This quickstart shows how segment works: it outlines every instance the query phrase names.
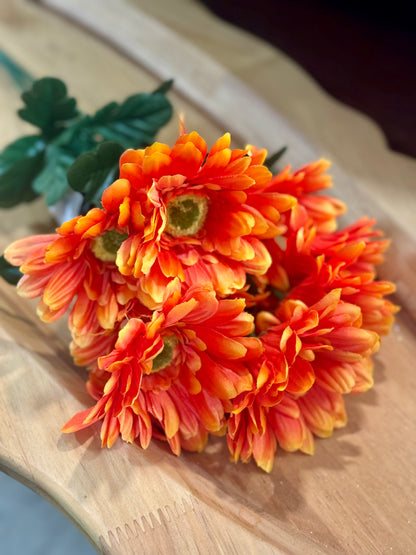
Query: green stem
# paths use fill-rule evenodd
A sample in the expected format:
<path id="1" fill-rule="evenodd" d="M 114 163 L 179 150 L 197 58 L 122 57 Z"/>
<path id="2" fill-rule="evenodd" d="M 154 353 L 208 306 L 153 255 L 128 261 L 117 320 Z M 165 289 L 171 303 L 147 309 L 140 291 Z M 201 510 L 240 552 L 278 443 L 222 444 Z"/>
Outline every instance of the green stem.
<path id="1" fill-rule="evenodd" d="M 23 91 L 24 91 L 30 88 L 34 80 L 32 76 L 27 73 L 22 67 L 17 64 L 8 56 L 4 52 L 0 50 L 0 67 L 3 66 L 6 70 L 16 85 Z"/>

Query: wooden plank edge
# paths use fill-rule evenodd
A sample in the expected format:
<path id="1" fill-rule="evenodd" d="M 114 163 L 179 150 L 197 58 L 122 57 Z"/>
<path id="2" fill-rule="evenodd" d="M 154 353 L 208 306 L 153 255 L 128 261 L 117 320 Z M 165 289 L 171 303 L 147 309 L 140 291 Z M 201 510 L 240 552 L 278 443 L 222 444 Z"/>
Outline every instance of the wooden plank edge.
<path id="1" fill-rule="evenodd" d="M 43 476 L 37 472 L 34 474 L 28 470 L 28 465 L 14 456 L 10 458 L 2 454 L 0 449 L 0 470 L 12 478 L 21 483 L 39 495 L 53 506 L 68 519 L 85 538 L 90 543 L 92 547 L 98 551 L 101 547 L 99 540 L 94 533 L 94 529 L 87 511 L 83 511 L 82 505 L 78 504 L 76 515 L 73 510 L 70 501 L 62 498 L 57 498 L 51 490 L 49 476 Z"/>

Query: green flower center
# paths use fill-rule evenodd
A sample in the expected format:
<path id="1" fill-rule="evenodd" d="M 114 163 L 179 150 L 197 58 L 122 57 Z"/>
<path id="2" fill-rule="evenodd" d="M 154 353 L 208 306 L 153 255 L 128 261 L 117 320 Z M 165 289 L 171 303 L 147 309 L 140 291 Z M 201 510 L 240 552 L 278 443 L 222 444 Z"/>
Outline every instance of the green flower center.
<path id="1" fill-rule="evenodd" d="M 177 338 L 173 335 L 171 335 L 163 338 L 163 344 L 164 346 L 162 350 L 153 360 L 153 364 L 152 368 L 151 373 L 155 373 L 163 369 L 169 365 L 172 361 L 174 348 L 177 342 Z"/>
<path id="2" fill-rule="evenodd" d="M 121 233 L 114 229 L 107 231 L 102 235 L 96 238 L 92 241 L 91 250 L 98 259 L 105 262 L 115 262 L 118 250 L 123 242 L 128 238 L 128 233 Z"/>
<path id="3" fill-rule="evenodd" d="M 177 197 L 167 205 L 167 221 L 165 231 L 174 237 L 179 237 L 195 235 L 204 225 L 208 210 L 208 202 L 206 197 L 200 196 L 193 194 L 185 194 Z"/>

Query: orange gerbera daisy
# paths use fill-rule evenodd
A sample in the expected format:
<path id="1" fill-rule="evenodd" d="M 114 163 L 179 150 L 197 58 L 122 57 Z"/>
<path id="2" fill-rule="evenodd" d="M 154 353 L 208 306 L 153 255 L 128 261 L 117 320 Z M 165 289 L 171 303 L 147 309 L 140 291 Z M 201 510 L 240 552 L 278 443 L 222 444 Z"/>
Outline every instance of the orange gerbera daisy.
<path id="1" fill-rule="evenodd" d="M 322 159 L 307 165 L 291 174 L 290 165 L 274 177 L 269 185 L 269 190 L 291 195 L 297 199 L 297 203 L 285 218 L 289 217 L 289 226 L 293 231 L 311 224 L 320 232 L 333 232 L 337 226 L 337 218 L 345 212 L 346 207 L 343 202 L 333 197 L 313 194 L 332 187 L 332 178 L 324 172 L 331 166 L 329 161 Z"/>
<path id="2" fill-rule="evenodd" d="M 218 300 L 213 289 L 206 287 L 191 287 L 182 295 L 179 282 L 175 280 L 179 287 L 166 298 L 161 311 L 155 311 L 149 321 L 131 317 L 120 331 L 113 352 L 99 358 L 97 374 L 89 388 L 98 399 L 94 407 L 75 415 L 64 428 L 65 433 L 75 431 L 103 419 L 101 434 L 103 445 L 111 446 L 120 434 L 124 440 L 131 441 L 138 437 L 144 448 L 148 443 L 149 435 L 163 436 L 167 439 L 173 451 L 179 453 L 181 445 L 201 450 L 210 432 L 220 432 L 224 427 L 224 409 L 234 397 L 251 388 L 252 379 L 244 361 L 259 355 L 262 350 L 260 340 L 247 336 L 253 329 L 253 318 L 244 311 L 244 300 Z"/>
<path id="3" fill-rule="evenodd" d="M 252 362 L 250 366 L 253 378 L 253 385 L 252 389 L 239 395 L 233 402 L 233 409 L 228 422 L 228 431 L 227 440 L 232 459 L 235 463 L 240 459 L 244 462 L 248 462 L 252 456 L 259 466 L 269 472 L 273 466 L 274 456 L 278 442 L 285 450 L 292 451 L 298 449 L 308 452 L 313 451 L 313 440 L 309 431 L 305 424 L 295 401 L 287 392 L 290 372 L 290 365 L 279 347 L 268 343 L 264 343 L 264 353 L 260 359 Z M 311 387 L 311 382 L 306 373 L 303 385 L 305 392 Z"/>
<path id="4" fill-rule="evenodd" d="M 375 221 L 362 218 L 354 224 L 338 232 L 329 234 L 318 234 L 309 243 L 308 252 L 298 255 L 304 259 L 310 258 L 309 264 L 303 267 L 309 269 L 308 275 L 303 270 L 302 281 L 296 276 L 297 285 L 290 290 L 289 297 L 300 299 L 309 304 L 314 303 L 326 293 L 335 288 L 341 288 L 341 299 L 360 307 L 363 319 L 362 327 L 377 332 L 380 336 L 389 332 L 394 319 L 394 314 L 398 311 L 398 307 L 384 297 L 394 292 L 395 288 L 391 282 L 375 280 L 375 266 L 383 262 L 383 255 L 390 241 L 378 239 L 382 232 L 373 229 Z M 299 273 L 300 264 L 296 265 Z"/>
<path id="5" fill-rule="evenodd" d="M 391 282 L 375 280 L 376 266 L 383 261 L 384 253 L 390 242 L 380 238 L 381 232 L 373 229 L 375 221 L 362 218 L 353 224 L 337 232 L 329 233 L 317 233 L 314 227 L 302 228 L 287 234 L 285 246 L 269 240 L 266 245 L 273 258 L 273 263 L 263 280 L 270 283 L 263 284 L 263 291 L 267 292 L 269 286 L 275 289 L 279 295 L 301 300 L 309 305 L 318 301 L 321 297 L 335 288 L 341 288 L 341 298 L 361 308 L 363 320 L 362 327 L 375 331 L 381 335 L 389 332 L 394 319 L 394 315 L 398 309 L 393 303 L 383 297 L 394 292 L 395 288 Z M 268 300 L 267 308 L 276 307 L 280 301 L 271 295 Z"/>
<path id="6" fill-rule="evenodd" d="M 371 385 L 371 366 L 369 357 L 376 351 L 379 345 L 378 334 L 360 328 L 361 316 L 359 307 L 340 301 L 341 289 L 331 291 L 310 308 L 300 301 L 285 299 L 274 316 L 269 313 L 260 313 L 258 317 L 260 328 L 266 332 L 261 338 L 265 348 L 263 358 L 252 367 L 253 385 L 251 391 L 242 393 L 233 401 L 233 412 L 230 418 L 228 441 L 233 460 L 241 459 L 246 462 L 252 454 L 258 465 L 268 471 L 272 468 L 277 442 L 286 450 L 300 449 L 308 453 L 313 451 L 313 442 L 310 430 L 321 435 L 330 435 L 334 426 L 341 425 L 340 410 L 336 410 L 337 420 L 326 419 L 326 426 L 313 420 L 313 411 L 307 412 L 307 419 L 302 411 L 304 406 L 312 406 L 315 393 L 308 398 L 308 392 L 316 385 L 330 393 L 321 393 L 321 397 L 331 397 L 337 400 L 336 406 L 343 405 L 341 394 L 364 388 L 364 383 Z M 307 398 L 303 405 L 298 405 L 297 400 Z"/>
<path id="7" fill-rule="evenodd" d="M 28 237 L 14 242 L 5 250 L 5 258 L 13 265 L 20 266 L 20 270 L 25 274 L 18 283 L 17 290 L 20 295 L 27 298 L 41 297 L 38 307 L 38 314 L 43 321 L 53 321 L 65 314 L 75 299 L 69 319 L 69 325 L 74 337 L 74 341 L 86 345 L 96 340 L 100 334 L 108 335 L 108 330 L 113 330 L 124 314 L 125 307 L 129 300 L 137 297 L 137 285 L 135 280 L 120 273 L 115 263 L 117 250 L 135 224 L 134 218 L 130 218 L 128 193 L 129 184 L 119 179 L 105 191 L 102 197 L 103 209 L 93 208 L 84 216 L 79 216 L 65 223 L 53 234 Z"/>
<path id="8" fill-rule="evenodd" d="M 297 200 L 291 196 L 266 190 L 272 175 L 262 163 L 267 152 L 230 149 L 230 135 L 226 134 L 216 142 L 209 152 L 205 142 L 196 132 L 180 136 L 172 148 L 158 142 L 145 149 L 125 151 L 120 161 L 120 177 L 128 181 L 131 187 L 130 194 L 131 209 L 141 221 L 141 229 L 136 233 L 131 234 L 118 251 L 117 264 L 123 274 L 147 278 L 146 285 L 160 283 L 159 291 L 171 276 L 178 276 L 189 283 L 212 283 L 221 295 L 233 293 L 245 285 L 246 273 L 256 275 L 264 274 L 270 265 L 271 258 L 261 239 L 265 237 L 274 237 L 279 231 L 280 214 L 293 206 Z"/>

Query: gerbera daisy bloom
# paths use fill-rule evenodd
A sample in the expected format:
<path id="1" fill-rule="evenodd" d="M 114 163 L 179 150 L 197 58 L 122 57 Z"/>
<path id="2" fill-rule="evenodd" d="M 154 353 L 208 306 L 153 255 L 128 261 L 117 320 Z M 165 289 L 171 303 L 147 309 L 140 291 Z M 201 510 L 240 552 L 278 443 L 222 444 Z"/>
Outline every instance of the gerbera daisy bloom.
<path id="1" fill-rule="evenodd" d="M 117 251 L 123 241 L 128 237 L 128 233 L 136 224 L 134 218 L 130 218 L 128 193 L 130 184 L 119 179 L 105 191 L 102 197 L 103 209 L 93 208 L 84 216 L 79 216 L 65 223 L 58 229 L 56 234 L 33 236 L 16 241 L 5 250 L 5 258 L 12 264 L 19 267 L 24 274 L 17 286 L 17 290 L 20 295 L 27 298 L 41 297 L 38 307 L 38 314 L 43 321 L 53 321 L 65 314 L 75 298 L 69 319 L 69 325 L 75 339 L 87 344 L 96 340 L 97 336 L 113 329 L 123 316 L 126 303 L 131 299 L 137 297 L 137 285 L 135 280 L 120 273 L 115 263 Z"/>
<path id="2" fill-rule="evenodd" d="M 120 331 L 114 349 L 108 354 L 99 358 L 97 372 L 92 374 L 93 384 L 89 386 L 94 397 L 98 398 L 96 405 L 74 416 L 62 430 L 68 433 L 83 428 L 99 420 L 103 420 L 101 435 L 103 445 L 111 446 L 120 434 L 127 442 L 137 438 L 145 448 L 151 434 L 167 439 L 173 451 L 178 454 L 181 446 L 200 450 L 205 444 L 209 432 L 222 432 L 225 424 L 224 412 L 232 399 L 252 386 L 252 379 L 244 361 L 259 356 L 262 350 L 260 340 L 248 336 L 253 328 L 253 317 L 244 311 L 244 301 L 240 299 L 219 300 L 212 288 L 194 286 L 181 294 L 179 280 L 175 279 L 178 289 L 166 297 L 162 310 L 154 312 L 149 322 L 132 316 Z"/>
<path id="3" fill-rule="evenodd" d="M 285 253 L 280 259 L 290 277 L 293 286 L 288 296 L 311 304 L 336 287 L 341 289 L 341 298 L 360 307 L 363 319 L 362 327 L 377 332 L 380 336 L 389 332 L 394 319 L 394 314 L 398 311 L 398 307 L 384 297 L 394 292 L 395 288 L 392 282 L 375 280 L 376 266 L 383 261 L 385 251 L 390 242 L 379 238 L 382 232 L 372 229 L 376 221 L 362 218 L 355 223 L 335 233 L 314 235 L 305 248 L 305 243 L 301 244 L 303 251 L 295 253 L 292 247 L 292 261 L 286 264 L 286 259 L 291 257 Z"/>
<path id="4" fill-rule="evenodd" d="M 322 159 L 311 163 L 290 174 L 291 167 L 287 166 L 282 172 L 274 176 L 269 186 L 269 190 L 291 195 L 297 199 L 297 203 L 285 217 L 285 221 L 289 217 L 288 224 L 293 231 L 312 223 L 318 232 L 333 232 L 337 227 L 337 218 L 345 212 L 346 208 L 345 204 L 337 198 L 315 193 L 332 187 L 332 178 L 325 172 L 330 165 L 329 161 Z"/>
<path id="5" fill-rule="evenodd" d="M 265 348 L 263 358 L 252 366 L 253 384 L 251 391 L 240 394 L 233 402 L 233 410 L 229 422 L 228 442 L 233 459 L 247 461 L 252 455 L 259 466 L 268 471 L 272 468 L 275 451 L 278 443 L 283 448 L 291 451 L 299 449 L 309 453 L 314 451 L 311 432 L 321 436 L 331 435 L 333 429 L 345 423 L 342 394 L 365 389 L 365 384 L 371 385 L 371 365 L 369 357 L 376 351 L 379 345 L 378 334 L 360 328 L 361 316 L 359 307 L 340 301 L 341 289 L 332 291 L 310 307 L 299 301 L 288 299 L 283 301 L 275 315 L 261 312 L 258 317 L 260 329 L 267 332 L 260 338 Z M 322 410 L 326 415 L 311 408 L 318 394 L 323 399 Z M 336 408 L 333 413 L 328 409 L 328 405 Z"/>
<path id="6" fill-rule="evenodd" d="M 225 134 L 208 152 L 206 142 L 195 132 L 180 137 L 172 148 L 158 142 L 145 149 L 125 151 L 120 160 L 120 177 L 128 181 L 131 187 L 130 198 L 132 212 L 140 215 L 142 226 L 138 232 L 131 234 L 118 251 L 117 264 L 122 274 L 143 277 L 144 288 L 149 289 L 151 282 L 154 295 L 159 298 L 154 283 L 159 284 L 159 292 L 171 277 L 177 276 L 188 283 L 211 283 L 222 296 L 233 293 L 245 285 L 246 274 L 260 275 L 266 272 L 271 263 L 271 258 L 261 239 L 279 234 L 280 213 L 290 209 L 297 201 L 292 196 L 266 190 L 272 176 L 263 163 L 266 153 L 258 151 L 253 156 L 250 150 L 230 149 L 230 134 Z"/>
<path id="7" fill-rule="evenodd" d="M 313 452 L 313 440 L 312 435 L 305 424 L 295 401 L 287 391 L 289 378 L 290 366 L 286 358 L 278 346 L 264 343 L 264 352 L 261 358 L 249 364 L 253 378 L 253 385 L 252 389 L 239 395 L 233 402 L 233 409 L 228 422 L 228 430 L 227 441 L 231 454 L 231 458 L 235 463 L 240 459 L 244 462 L 248 462 L 252 456 L 259 466 L 269 472 L 272 468 L 277 444 L 289 451 L 300 449 L 308 453 Z M 303 388 L 305 392 L 310 388 L 313 381 L 313 377 L 306 375 L 303 384 Z M 301 388 L 297 387 L 298 395 Z"/>
<path id="8" fill-rule="evenodd" d="M 376 280 L 376 268 L 383 260 L 385 251 L 389 244 L 388 240 L 380 238 L 381 232 L 372 228 L 376 221 L 362 218 L 353 224 L 339 231 L 331 233 L 317 233 L 315 226 L 303 227 L 286 235 L 284 245 L 274 241 L 267 241 L 266 245 L 272 256 L 273 262 L 266 275 L 262 277 L 263 281 L 262 288 L 263 293 L 273 290 L 277 296 L 269 295 L 268 302 L 264 307 L 270 309 L 277 308 L 280 299 L 286 296 L 304 301 L 308 305 L 315 303 L 323 296 L 335 288 L 341 288 L 341 298 L 361 308 L 363 320 L 362 327 L 375 331 L 381 335 L 388 333 L 394 320 L 394 315 L 398 309 L 392 302 L 383 297 L 396 291 L 392 282 Z"/>

